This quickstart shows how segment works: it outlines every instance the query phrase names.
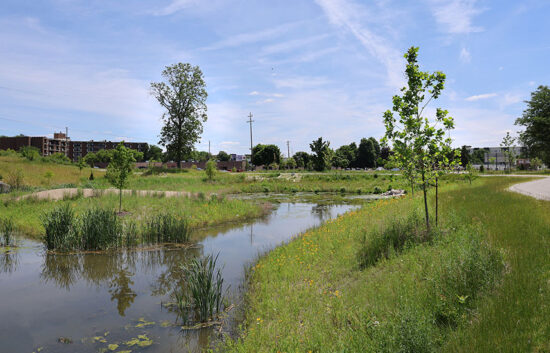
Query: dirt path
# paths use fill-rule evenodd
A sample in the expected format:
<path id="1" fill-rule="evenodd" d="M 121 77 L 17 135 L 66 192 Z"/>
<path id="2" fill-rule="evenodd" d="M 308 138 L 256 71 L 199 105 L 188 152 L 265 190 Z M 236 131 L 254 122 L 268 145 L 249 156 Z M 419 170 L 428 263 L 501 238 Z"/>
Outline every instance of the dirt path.
<path id="1" fill-rule="evenodd" d="M 62 189 L 54 189 L 37 192 L 27 195 L 22 196 L 17 200 L 29 198 L 36 198 L 40 200 L 48 199 L 49 200 L 63 200 L 61 199 L 76 197 L 80 191 L 83 197 L 92 197 L 110 194 L 118 194 L 118 189 L 108 188 L 110 189 L 89 189 L 67 188 Z M 129 195 L 136 194 L 140 196 L 153 196 L 176 197 L 189 197 L 193 195 L 192 193 L 183 191 L 165 191 L 143 190 L 123 190 L 123 195 Z"/>
<path id="2" fill-rule="evenodd" d="M 510 191 L 516 192 L 542 200 L 550 201 L 550 177 L 541 177 L 543 178 L 531 181 L 517 184 L 514 185 L 509 188 Z"/>

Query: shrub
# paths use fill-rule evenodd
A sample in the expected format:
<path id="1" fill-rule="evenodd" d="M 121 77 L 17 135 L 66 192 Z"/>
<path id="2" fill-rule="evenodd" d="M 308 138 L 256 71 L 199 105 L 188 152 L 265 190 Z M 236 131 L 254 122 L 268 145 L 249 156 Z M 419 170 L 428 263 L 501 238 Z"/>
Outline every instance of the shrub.
<path id="1" fill-rule="evenodd" d="M 76 236 L 74 227 L 75 225 L 75 218 L 74 213 L 68 204 L 56 208 L 42 216 L 42 224 L 45 229 L 45 236 L 44 240 L 46 244 L 47 249 L 51 250 L 55 249 L 62 250 L 69 250 L 78 247 L 78 241 Z"/>
<path id="2" fill-rule="evenodd" d="M 402 220 L 399 219 L 395 220 L 381 231 L 373 231 L 366 237 L 362 248 L 359 253 L 359 261 L 362 268 L 374 265 L 382 258 L 389 258 L 392 254 L 399 253 L 408 246 L 431 240 L 434 236 L 434 230 L 426 231 L 418 214 L 414 213 L 406 219 Z"/>
<path id="3" fill-rule="evenodd" d="M 218 256 L 213 257 L 212 254 L 200 259 L 193 259 L 189 265 L 182 267 L 187 281 L 186 292 L 185 296 L 187 305 L 178 305 L 181 309 L 186 308 L 190 308 L 196 319 L 201 322 L 206 322 L 220 312 L 223 300 L 222 290 L 223 288 L 223 280 L 220 268 L 216 268 Z"/>
<path id="4" fill-rule="evenodd" d="M 381 194 L 383 192 L 381 188 L 377 186 L 376 185 L 373 191 L 374 194 Z"/>
<path id="5" fill-rule="evenodd" d="M 24 179 L 23 171 L 20 169 L 16 169 L 14 170 L 9 172 L 6 177 L 6 183 L 10 185 L 12 188 L 16 189 L 20 189 L 23 187 Z"/>
<path id="6" fill-rule="evenodd" d="M 213 160 L 209 160 L 206 164 L 206 168 L 205 170 L 208 180 L 211 181 L 214 179 L 216 172 L 216 164 Z"/>
<path id="7" fill-rule="evenodd" d="M 115 212 L 112 210 L 97 208 L 91 208 L 83 213 L 80 219 L 80 223 L 79 232 L 81 240 L 82 248 L 88 250 L 104 250 L 122 245 L 122 226 Z"/>
<path id="8" fill-rule="evenodd" d="M 165 242 L 180 243 L 189 241 L 190 231 L 187 219 L 181 217 L 177 217 L 170 213 L 165 212 L 151 216 L 146 222 L 143 231 L 143 239 L 151 243 L 158 243 Z"/>

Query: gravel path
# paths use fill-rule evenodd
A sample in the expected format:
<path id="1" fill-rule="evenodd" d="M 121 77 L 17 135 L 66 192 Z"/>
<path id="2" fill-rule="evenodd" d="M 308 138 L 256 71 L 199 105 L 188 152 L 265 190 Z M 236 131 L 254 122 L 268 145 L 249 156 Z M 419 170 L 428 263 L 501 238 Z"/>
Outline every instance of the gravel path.
<path id="1" fill-rule="evenodd" d="M 60 200 L 77 196 L 79 189 L 82 193 L 82 197 L 89 197 L 100 196 L 106 194 L 118 194 L 118 189 L 108 188 L 110 189 L 87 189 L 66 188 L 62 189 L 55 189 L 42 191 L 22 196 L 18 199 L 32 198 L 54 200 Z M 187 197 L 192 196 L 192 193 L 183 191 L 164 191 L 142 190 L 123 190 L 123 195 L 129 195 L 134 193 L 140 196 L 159 196 L 164 195 L 164 197 Z"/>
<path id="2" fill-rule="evenodd" d="M 537 199 L 550 201 L 550 177 L 543 177 L 543 178 L 527 182 L 516 184 L 509 188 L 510 191 L 517 192 L 529 196 L 533 197 Z"/>

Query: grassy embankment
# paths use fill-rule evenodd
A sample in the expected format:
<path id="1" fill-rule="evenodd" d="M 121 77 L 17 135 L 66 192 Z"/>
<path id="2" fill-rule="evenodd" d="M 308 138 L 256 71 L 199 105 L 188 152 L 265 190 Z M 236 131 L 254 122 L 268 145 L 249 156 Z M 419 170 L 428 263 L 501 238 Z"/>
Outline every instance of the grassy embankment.
<path id="1" fill-rule="evenodd" d="M 226 349 L 238 352 L 375 352 L 528 352 L 549 352 L 550 316 L 550 203 L 505 191 L 510 184 L 526 179 L 483 178 L 470 185 L 449 186 L 441 193 L 442 233 L 430 241 L 418 244 L 413 241 L 402 247 L 378 248 L 389 256 L 373 262 L 364 261 L 369 248 L 395 228 L 392 219 L 410 216 L 410 210 L 418 207 L 419 199 L 380 201 L 343 216 L 301 236 L 261 258 L 251 271 L 243 335 L 237 342 L 230 341 Z"/>
<path id="2" fill-rule="evenodd" d="M 144 197 L 132 195 L 123 197 L 123 209 L 129 213 L 122 218 L 132 218 L 139 223 L 152 215 L 168 212 L 178 216 L 185 216 L 188 220 L 191 229 L 231 222 L 237 222 L 261 216 L 267 212 L 266 205 L 252 202 L 214 198 L 186 198 Z M 44 229 L 41 223 L 41 217 L 44 213 L 49 212 L 58 206 L 69 204 L 74 210 L 76 215 L 83 214 L 87 209 L 98 208 L 114 210 L 118 208 L 118 194 L 109 194 L 100 197 L 67 199 L 54 202 L 45 200 L 40 201 L 31 198 L 19 201 L 6 199 L 0 205 L 0 215 L 5 218 L 11 218 L 19 232 L 35 238 L 40 238 L 44 233 Z"/>
<path id="3" fill-rule="evenodd" d="M 81 171 L 76 165 L 67 165 L 51 163 L 40 161 L 30 161 L 22 157 L 16 156 L 0 156 L 0 170 L 1 180 L 10 184 L 12 183 L 10 179 L 16 176 L 16 174 L 20 174 L 21 180 L 21 185 L 29 187 L 36 187 L 53 188 L 59 185 L 73 184 L 78 185 L 88 180 L 90 173 L 90 168 L 85 168 Z M 94 177 L 101 178 L 105 173 L 94 169 Z"/>

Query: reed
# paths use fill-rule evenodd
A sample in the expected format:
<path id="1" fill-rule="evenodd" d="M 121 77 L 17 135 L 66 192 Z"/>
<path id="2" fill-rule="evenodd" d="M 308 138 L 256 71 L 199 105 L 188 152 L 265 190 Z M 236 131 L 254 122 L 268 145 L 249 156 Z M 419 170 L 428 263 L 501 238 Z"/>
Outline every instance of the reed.
<path id="1" fill-rule="evenodd" d="M 10 218 L 0 218 L 0 242 L 3 238 L 3 243 L 0 243 L 4 246 L 9 246 L 13 245 L 13 238 L 12 236 L 15 231 L 16 228 L 14 223 L 12 219 Z"/>
<path id="2" fill-rule="evenodd" d="M 47 249 L 51 250 L 55 249 L 60 250 L 69 250 L 78 247 L 77 240 L 75 234 L 75 216 L 73 211 L 69 204 L 66 204 L 55 208 L 41 217 L 42 224 L 45 230 L 45 235 L 44 239 Z"/>
<path id="3" fill-rule="evenodd" d="M 189 241 L 190 231 L 188 220 L 183 217 L 179 217 L 167 212 L 162 212 L 151 216 L 146 220 L 144 228 L 142 232 L 143 241 L 144 240 L 150 243 L 160 243 L 165 242 L 180 243 Z"/>
<path id="4" fill-rule="evenodd" d="M 79 232 L 81 243 L 81 248 L 87 250 L 104 250 L 122 245 L 122 225 L 117 215 L 113 210 L 98 208 L 91 208 L 83 213 L 80 218 Z"/>
<path id="5" fill-rule="evenodd" d="M 180 295 L 178 307 L 185 310 L 191 309 L 195 319 L 201 322 L 205 322 L 213 318 L 216 314 L 220 312 L 223 300 L 222 290 L 223 288 L 223 280 L 220 268 L 216 266 L 219 254 L 214 257 L 212 254 L 202 258 L 192 260 L 189 265 L 183 267 L 184 272 L 187 283 L 185 301 Z"/>

